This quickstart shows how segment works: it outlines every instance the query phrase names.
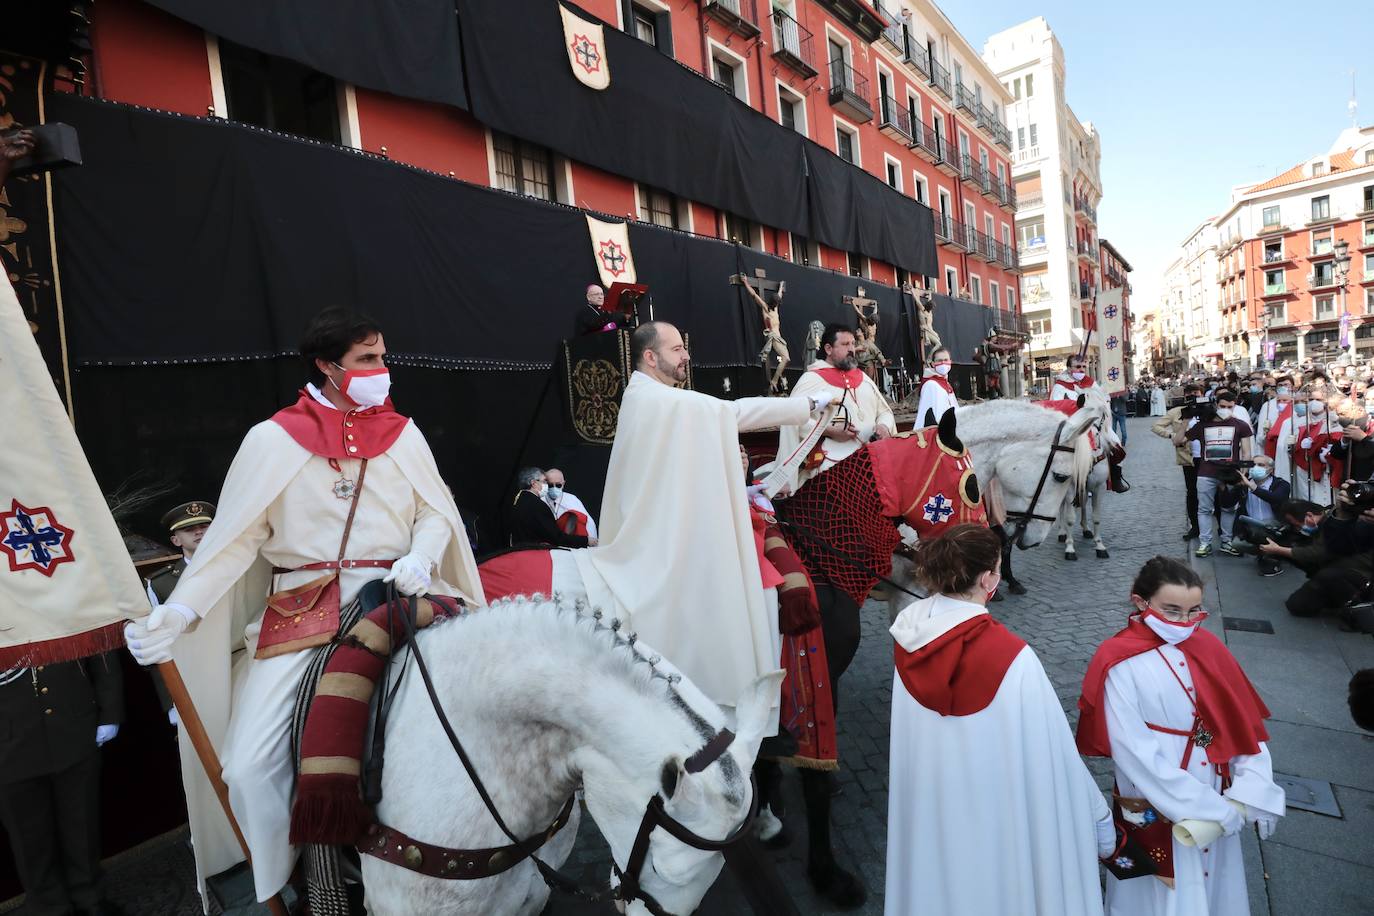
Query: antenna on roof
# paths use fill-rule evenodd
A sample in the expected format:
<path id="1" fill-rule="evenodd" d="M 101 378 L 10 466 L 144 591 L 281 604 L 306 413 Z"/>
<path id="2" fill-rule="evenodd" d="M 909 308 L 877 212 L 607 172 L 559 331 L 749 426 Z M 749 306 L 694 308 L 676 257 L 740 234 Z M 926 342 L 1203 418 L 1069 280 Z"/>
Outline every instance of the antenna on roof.
<path id="1" fill-rule="evenodd" d="M 1351 79 L 1351 92 L 1347 107 L 1350 115 L 1352 127 L 1358 127 L 1358 118 L 1357 116 L 1358 106 L 1356 94 L 1356 71 L 1353 67 L 1350 71 Z"/>

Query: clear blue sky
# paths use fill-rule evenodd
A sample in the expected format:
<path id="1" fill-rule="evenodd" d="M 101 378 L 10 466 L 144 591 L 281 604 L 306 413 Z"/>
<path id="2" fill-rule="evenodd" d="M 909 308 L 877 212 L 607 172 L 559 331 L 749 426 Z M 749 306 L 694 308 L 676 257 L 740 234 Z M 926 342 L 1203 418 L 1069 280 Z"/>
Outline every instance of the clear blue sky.
<path id="1" fill-rule="evenodd" d="M 1226 209 L 1232 185 L 1259 182 L 1327 149 L 1349 122 L 1350 70 L 1355 68 L 1361 126 L 1374 125 L 1374 7 L 1365 4 L 1309 5 L 1273 1 L 1199 0 L 1148 3 L 985 0 L 976 4 L 948 1 L 941 8 L 977 51 L 990 35 L 1039 15 L 1045 18 L 1065 51 L 1066 100 L 1080 120 L 1093 122 L 1101 135 L 1103 199 L 1098 211 L 1100 234 L 1116 246 L 1133 267 L 1134 307 L 1138 314 L 1156 303 L 1161 277 L 1179 243 L 1202 220 Z"/>

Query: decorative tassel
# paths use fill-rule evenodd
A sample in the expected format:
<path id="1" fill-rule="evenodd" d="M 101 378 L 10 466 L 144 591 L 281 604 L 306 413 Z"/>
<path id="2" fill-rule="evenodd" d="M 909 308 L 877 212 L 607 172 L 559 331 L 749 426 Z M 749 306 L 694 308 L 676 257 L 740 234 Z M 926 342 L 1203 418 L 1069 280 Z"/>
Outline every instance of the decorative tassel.
<path id="1" fill-rule="evenodd" d="M 353 845 L 375 821 L 373 814 L 360 798 L 357 777 L 344 774 L 311 774 L 299 778 L 296 796 L 292 807 L 289 838 L 292 844 Z"/>

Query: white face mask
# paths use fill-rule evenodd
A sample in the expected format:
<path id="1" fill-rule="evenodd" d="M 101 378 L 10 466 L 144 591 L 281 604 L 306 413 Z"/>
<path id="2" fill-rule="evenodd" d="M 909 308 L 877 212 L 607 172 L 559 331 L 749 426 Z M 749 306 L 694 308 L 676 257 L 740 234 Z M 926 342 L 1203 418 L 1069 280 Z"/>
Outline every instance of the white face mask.
<path id="1" fill-rule="evenodd" d="M 933 367 L 936 373 L 942 376 L 947 376 L 951 369 L 951 364 L 938 364 Z"/>
<path id="2" fill-rule="evenodd" d="M 388 369 L 383 368 L 374 370 L 344 370 L 344 379 L 338 390 L 362 409 L 381 406 L 387 400 L 391 383 Z M 342 370 L 343 366 L 333 365 Z"/>
<path id="3" fill-rule="evenodd" d="M 1216 416 L 1222 420 L 1227 420 L 1231 418 L 1233 414 L 1233 410 L 1230 408 L 1218 408 L 1216 411 Z"/>
<path id="4" fill-rule="evenodd" d="M 1311 400 L 1308 405 L 1309 413 L 1312 414 L 1317 414 L 1324 413 L 1326 408 L 1325 402 L 1320 400 Z"/>
<path id="5" fill-rule="evenodd" d="M 1165 619 L 1158 612 L 1147 606 L 1142 613 L 1142 620 L 1153 632 L 1170 645 L 1177 645 L 1191 636 L 1196 630 L 1198 626 L 1207 615 L 1203 614 L 1186 623 L 1178 623 Z"/>
<path id="6" fill-rule="evenodd" d="M 1074 370 L 1071 374 L 1072 378 L 1076 381 L 1080 381 L 1086 377 L 1086 372 L 1081 370 Z"/>

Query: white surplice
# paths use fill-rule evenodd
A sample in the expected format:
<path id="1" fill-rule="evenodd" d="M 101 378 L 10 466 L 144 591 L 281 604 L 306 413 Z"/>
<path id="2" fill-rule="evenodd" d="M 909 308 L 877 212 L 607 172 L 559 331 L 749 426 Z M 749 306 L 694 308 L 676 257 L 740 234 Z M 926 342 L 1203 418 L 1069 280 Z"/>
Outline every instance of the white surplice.
<path id="1" fill-rule="evenodd" d="M 1059 700 L 1035 652 L 1026 645 L 1011 663 L 993 700 L 985 709 L 967 716 L 944 716 L 917 703 L 896 673 L 893 680 L 885 912 L 889 916 L 1002 916 L 1082 916 L 1102 913 L 1095 826 L 1110 816 L 1106 801 L 1080 757 Z M 892 627 L 893 636 L 905 650 L 915 651 L 964 621 L 987 612 L 980 606 L 937 594 L 907 606 Z"/>
<path id="2" fill-rule="evenodd" d="M 824 360 L 816 360 L 792 388 L 792 397 L 803 400 L 817 394 L 828 393 L 847 411 L 849 422 L 858 430 L 855 439 L 843 441 L 823 437 L 818 444 L 825 455 L 825 461 L 817 468 L 807 471 L 798 471 L 788 482 L 793 493 L 809 479 L 852 454 L 870 440 L 877 425 L 883 425 L 891 432 L 897 432 L 891 406 L 876 384 L 864 373 L 858 373 L 860 379 L 858 387 L 852 389 L 829 384 L 816 370 L 834 368 Z M 804 422 L 780 426 L 777 464 L 785 462 L 812 431 L 816 421 L 808 417 Z"/>
<path id="3" fill-rule="evenodd" d="M 1156 388 L 1151 391 L 1150 398 L 1151 416 L 1164 416 L 1167 411 L 1167 402 L 1166 391 L 1162 388 Z"/>
<path id="4" fill-rule="evenodd" d="M 1105 707 L 1118 793 L 1124 797 L 1144 798 L 1168 820 L 1235 821 L 1235 813 L 1227 798 L 1272 814 L 1284 814 L 1284 791 L 1273 782 L 1269 750 L 1261 742 L 1259 753 L 1231 760 L 1232 786 L 1222 794 L 1222 780 L 1201 750 L 1194 746 L 1186 772 L 1180 765 L 1191 738 L 1151 730 L 1146 722 L 1186 732 L 1192 729 L 1194 710 L 1185 689 L 1194 687 L 1189 664 L 1179 649 L 1166 645 L 1115 664 L 1108 674 L 1105 687 Z M 1153 876 L 1120 880 L 1109 874 L 1105 877 L 1108 916 L 1248 916 L 1249 910 L 1239 833 L 1232 833 L 1204 847 L 1190 847 L 1173 841 L 1174 889 Z"/>
<path id="5" fill-rule="evenodd" d="M 780 648 L 775 590 L 765 596 L 739 452 L 739 432 L 804 422 L 811 412 L 808 398 L 742 398 L 731 402 L 663 384 L 637 370 L 626 387 L 606 478 L 599 547 L 573 551 L 591 605 L 623 619 L 627 628 L 655 647 L 717 704 L 733 706 L 756 677 L 779 668 Z"/>
<path id="6" fill-rule="evenodd" d="M 934 421 L 937 425 L 947 410 L 956 409 L 959 405 L 956 397 L 928 374 L 922 382 L 916 416 L 916 425 L 923 427 L 927 425 L 927 410 L 933 414 Z"/>

